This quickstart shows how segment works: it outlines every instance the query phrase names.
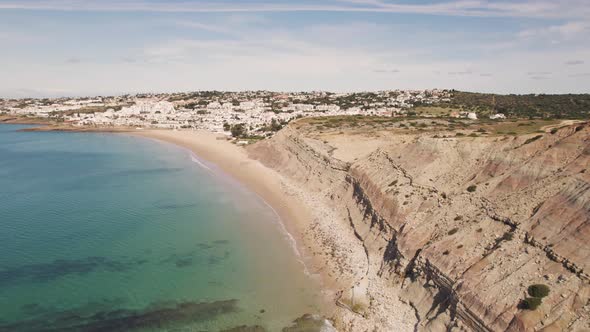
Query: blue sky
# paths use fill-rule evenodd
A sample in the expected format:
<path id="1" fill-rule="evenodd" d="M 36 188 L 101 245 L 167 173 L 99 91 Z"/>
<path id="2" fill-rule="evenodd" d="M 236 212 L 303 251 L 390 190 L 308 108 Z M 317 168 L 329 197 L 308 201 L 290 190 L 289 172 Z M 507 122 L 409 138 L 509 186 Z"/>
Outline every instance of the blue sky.
<path id="1" fill-rule="evenodd" d="M 516 1 L 454 0 L 439 1 L 349 0 L 317 0 L 313 1 L 249 0 L 170 1 L 158 0 L 0 0 L 0 97 L 85 95 L 202 90 L 248 90 L 263 89 L 279 91 L 322 90 L 340 91 L 398 89 L 453 88 L 462 90 L 507 93 L 590 93 L 590 0 L 520 0 Z"/>

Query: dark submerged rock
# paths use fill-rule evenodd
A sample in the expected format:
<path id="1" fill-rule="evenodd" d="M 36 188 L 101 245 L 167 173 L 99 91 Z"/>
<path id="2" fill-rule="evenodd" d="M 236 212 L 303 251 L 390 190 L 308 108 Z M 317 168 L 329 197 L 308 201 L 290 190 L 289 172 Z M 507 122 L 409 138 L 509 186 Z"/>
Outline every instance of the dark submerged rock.
<path id="1" fill-rule="evenodd" d="M 337 332 L 336 330 L 328 320 L 318 315 L 309 314 L 305 314 L 295 320 L 291 326 L 283 328 L 282 332 Z"/>

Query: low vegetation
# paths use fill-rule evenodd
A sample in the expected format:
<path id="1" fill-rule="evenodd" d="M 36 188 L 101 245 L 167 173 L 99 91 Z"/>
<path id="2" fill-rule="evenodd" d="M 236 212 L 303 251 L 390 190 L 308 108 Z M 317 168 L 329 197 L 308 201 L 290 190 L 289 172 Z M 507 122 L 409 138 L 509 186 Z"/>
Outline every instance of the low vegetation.
<path id="1" fill-rule="evenodd" d="M 529 296 L 520 302 L 519 307 L 521 309 L 532 310 L 536 310 L 542 303 L 543 298 L 549 295 L 550 290 L 548 286 L 543 284 L 533 284 L 528 287 L 527 292 Z"/>
<path id="2" fill-rule="evenodd" d="M 353 115 L 354 116 L 341 116 L 306 118 L 296 120 L 291 124 L 297 129 L 307 131 L 313 134 L 324 134 L 344 131 L 351 134 L 361 134 L 380 135 L 390 133 L 406 134 L 433 133 L 432 138 L 446 138 L 515 136 L 546 133 L 547 128 L 552 128 L 560 124 L 561 120 L 526 120 L 522 119 L 494 120 L 487 119 L 471 120 L 458 118 L 438 117 L 433 122 L 434 118 L 418 117 L 386 117 Z"/>
<path id="3" fill-rule="evenodd" d="M 524 145 L 529 144 L 543 137 L 543 135 L 539 135 L 535 136 L 526 140 L 523 144 Z"/>
<path id="4" fill-rule="evenodd" d="M 549 295 L 550 290 L 548 286 L 543 284 L 535 284 L 528 287 L 528 294 L 532 297 L 539 298 L 543 298 Z"/>
<path id="5" fill-rule="evenodd" d="M 462 109 L 468 111 L 473 111 L 479 114 L 503 113 L 508 117 L 519 118 L 542 119 L 587 119 L 590 115 L 590 94 L 574 94 L 552 95 L 544 94 L 512 95 L 502 95 L 453 91 L 450 102 L 441 103 L 436 106 L 455 109 Z"/>
<path id="6" fill-rule="evenodd" d="M 246 129 L 244 124 L 243 125 L 242 123 L 233 125 L 230 127 L 230 131 L 233 137 L 238 138 L 239 138 L 245 135 L 246 133 Z"/>
<path id="7" fill-rule="evenodd" d="M 536 310 L 542 303 L 542 299 L 540 298 L 532 297 L 528 297 L 521 301 L 521 302 L 519 306 L 521 309 L 532 310 Z"/>
<path id="8" fill-rule="evenodd" d="M 446 107 L 434 106 L 418 106 L 413 108 L 412 107 L 412 111 L 415 115 L 422 116 L 426 116 L 447 117 L 452 113 L 461 111 L 461 108 Z"/>

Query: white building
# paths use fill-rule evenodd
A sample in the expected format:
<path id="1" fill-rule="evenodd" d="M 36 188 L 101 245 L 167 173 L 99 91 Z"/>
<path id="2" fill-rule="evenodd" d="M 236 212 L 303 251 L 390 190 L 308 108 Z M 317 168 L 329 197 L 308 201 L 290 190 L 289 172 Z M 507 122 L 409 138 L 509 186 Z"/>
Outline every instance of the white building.
<path id="1" fill-rule="evenodd" d="M 218 102 L 212 102 L 207 105 L 208 110 L 209 109 L 219 109 L 223 106 Z"/>
<path id="2" fill-rule="evenodd" d="M 505 115 L 501 113 L 496 113 L 498 114 L 491 115 L 489 118 L 494 120 L 497 119 L 506 119 L 506 116 Z"/>

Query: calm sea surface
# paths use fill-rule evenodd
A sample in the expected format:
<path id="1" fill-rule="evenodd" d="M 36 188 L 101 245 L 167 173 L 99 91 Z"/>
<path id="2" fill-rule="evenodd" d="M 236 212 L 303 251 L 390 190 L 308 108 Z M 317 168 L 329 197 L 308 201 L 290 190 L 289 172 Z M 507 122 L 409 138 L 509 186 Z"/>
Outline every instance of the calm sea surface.
<path id="1" fill-rule="evenodd" d="M 322 308 L 318 283 L 307 274 L 274 212 L 259 198 L 228 178 L 220 175 L 213 165 L 201 164 L 187 151 L 168 144 L 122 135 L 75 133 L 36 133 L 16 132 L 25 126 L 0 125 L 0 331 L 77 330 L 100 330 L 111 331 L 132 329 L 162 331 L 216 331 L 241 325 L 261 325 L 272 331 L 278 330 L 303 314 L 320 312 Z"/>

